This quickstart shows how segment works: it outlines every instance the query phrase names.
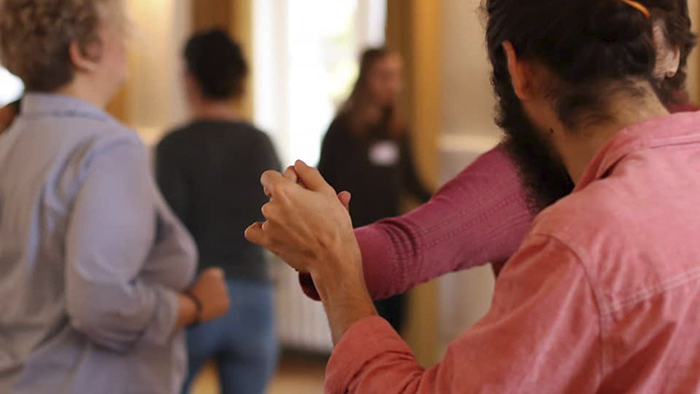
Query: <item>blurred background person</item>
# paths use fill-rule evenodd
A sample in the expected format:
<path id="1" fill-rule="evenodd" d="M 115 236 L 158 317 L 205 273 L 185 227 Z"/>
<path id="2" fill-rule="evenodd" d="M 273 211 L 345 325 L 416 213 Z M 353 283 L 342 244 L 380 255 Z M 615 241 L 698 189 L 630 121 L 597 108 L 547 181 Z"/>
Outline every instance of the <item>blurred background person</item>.
<path id="1" fill-rule="evenodd" d="M 415 166 L 408 129 L 398 116 L 396 107 L 398 98 L 403 88 L 402 59 L 398 54 L 384 48 L 372 48 L 365 51 L 361 58 L 359 76 L 350 96 L 331 125 L 323 141 L 318 169 L 334 188 L 351 192 L 350 210 L 354 226 L 358 227 L 368 225 L 385 218 L 397 216 L 400 212 L 401 198 L 406 192 L 424 204 L 430 199 L 431 193 L 421 180 Z M 397 331 L 401 332 L 404 323 L 405 295 L 399 295 L 376 303 L 381 316 L 388 320 Z"/>
<path id="2" fill-rule="evenodd" d="M 267 199 L 258 186 L 260 175 L 267 169 L 280 167 L 278 157 L 268 136 L 243 119 L 235 109 L 235 103 L 243 97 L 248 68 L 240 47 L 224 31 L 216 29 L 196 34 L 187 43 L 185 50 L 187 96 L 193 115 L 192 123 L 167 135 L 157 147 L 157 179 L 165 198 L 194 236 L 200 255 L 200 269 L 215 266 L 223 266 L 232 303 L 228 314 L 220 319 L 188 329 L 189 372 L 185 387 L 185 393 L 195 377 L 210 358 L 214 358 L 219 374 L 223 393 L 240 394 L 263 394 L 276 369 L 278 350 L 274 320 L 274 296 L 263 249 L 247 242 L 243 235 L 248 223 L 261 218 L 260 207 Z"/>
<path id="3" fill-rule="evenodd" d="M 21 102 L 18 100 L 4 107 L 0 108 L 0 135 L 9 128 L 15 119 L 19 115 L 21 108 Z"/>
<path id="4" fill-rule="evenodd" d="M 0 49 L 2 63 L 23 81 L 26 89 L 21 116 L 15 120 L 11 132 L 0 139 L 0 350 L 0 393 L 117 393 L 138 392 L 174 394 L 180 391 L 185 365 L 184 325 L 211 320 L 227 311 L 228 301 L 221 271 L 214 269 L 204 272 L 193 285 L 197 254 L 191 238 L 165 204 L 148 169 L 148 153 L 137 135 L 102 111 L 127 77 L 124 5 L 121 0 L 80 1 L 76 0 L 5 0 L 0 3 Z"/>

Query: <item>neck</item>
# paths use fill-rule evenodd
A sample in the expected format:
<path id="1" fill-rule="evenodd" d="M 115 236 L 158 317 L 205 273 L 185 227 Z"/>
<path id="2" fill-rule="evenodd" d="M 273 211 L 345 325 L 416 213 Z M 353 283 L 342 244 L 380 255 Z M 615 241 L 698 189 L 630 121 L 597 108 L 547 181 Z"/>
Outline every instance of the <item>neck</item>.
<path id="1" fill-rule="evenodd" d="M 239 112 L 231 102 L 225 101 L 204 100 L 192 106 L 193 108 L 193 114 L 196 119 L 205 120 L 217 120 L 236 121 L 241 120 L 241 116 Z"/>
<path id="2" fill-rule="evenodd" d="M 567 130 L 555 137 L 555 143 L 574 183 L 578 183 L 583 176 L 590 163 L 600 150 L 609 142 L 612 137 L 625 128 L 653 119 L 668 115 L 669 113 L 654 94 L 652 93 L 639 101 L 627 99 L 611 100 L 614 104 L 610 112 L 616 115 L 612 120 L 598 124 L 585 126 L 585 130 Z"/>
<path id="3" fill-rule="evenodd" d="M 58 89 L 53 93 L 73 97 L 89 103 L 101 109 L 105 109 L 112 96 L 111 94 L 106 94 L 90 86 L 90 84 L 84 82 L 76 76 L 73 82 L 61 88 Z"/>

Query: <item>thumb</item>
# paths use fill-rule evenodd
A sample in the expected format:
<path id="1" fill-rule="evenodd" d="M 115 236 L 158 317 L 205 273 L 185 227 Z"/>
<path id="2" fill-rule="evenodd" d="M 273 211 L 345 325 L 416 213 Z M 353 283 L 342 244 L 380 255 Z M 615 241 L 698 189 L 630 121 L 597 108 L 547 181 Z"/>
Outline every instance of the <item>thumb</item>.
<path id="1" fill-rule="evenodd" d="M 327 192 L 331 191 L 335 196 L 335 192 L 329 184 L 325 180 L 318 171 L 318 170 L 307 165 L 304 161 L 298 160 L 295 164 L 294 168 L 298 177 L 303 183 L 307 189 L 318 192 Z"/>
<path id="2" fill-rule="evenodd" d="M 340 201 L 346 209 L 348 211 L 350 211 L 350 204 L 352 196 L 350 192 L 344 191 L 340 193 L 339 192 L 338 197 Z"/>

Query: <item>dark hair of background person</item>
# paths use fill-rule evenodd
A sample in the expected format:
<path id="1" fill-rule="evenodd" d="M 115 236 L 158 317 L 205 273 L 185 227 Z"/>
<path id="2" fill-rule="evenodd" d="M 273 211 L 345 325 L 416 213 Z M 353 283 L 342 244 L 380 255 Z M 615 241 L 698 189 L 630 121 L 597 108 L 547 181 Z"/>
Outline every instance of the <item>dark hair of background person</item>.
<path id="1" fill-rule="evenodd" d="M 215 100 L 226 100 L 240 98 L 245 92 L 245 81 L 249 71 L 248 65 L 245 59 L 240 45 L 233 41 L 226 32 L 220 29 L 214 29 L 195 34 L 188 42 L 185 49 L 184 56 L 186 63 L 187 71 L 196 81 L 206 99 Z"/>
<path id="2" fill-rule="evenodd" d="M 533 210 L 538 211 L 571 193 L 574 187 L 567 171 L 553 149 L 540 149 L 550 145 L 534 128 L 525 113 L 512 85 L 502 44 L 507 40 L 512 43 L 519 58 L 540 63 L 552 76 L 549 89 L 561 122 L 569 129 L 580 128 L 591 122 L 595 122 L 611 118 L 607 99 L 622 89 L 632 93 L 639 93 L 640 81 L 647 81 L 663 99 L 663 93 L 672 82 L 682 87 L 685 76 L 684 72 L 672 81 L 655 81 L 652 75 L 657 61 L 653 38 L 653 23 L 658 20 L 666 22 L 670 42 L 681 46 L 682 60 L 686 62 L 695 40 L 690 31 L 686 3 L 682 0 L 641 0 L 642 4 L 651 10 L 653 18 L 647 18 L 642 12 L 619 0 L 532 0 L 525 2 L 518 0 L 484 0 L 482 7 L 488 17 L 487 30 L 487 50 L 493 67 L 492 82 L 497 98 L 498 107 L 497 124 L 506 131 L 510 154 L 519 164 L 524 183 L 530 191 L 530 205 Z"/>
<path id="3" fill-rule="evenodd" d="M 370 77 L 374 67 L 378 62 L 390 56 L 398 54 L 387 48 L 383 47 L 379 48 L 370 48 L 365 50 L 361 55 L 360 68 L 358 78 L 348 99 L 341 108 L 340 113 L 349 119 L 351 131 L 361 137 L 366 137 L 366 134 L 372 126 L 366 116 L 367 108 L 372 105 L 372 100 L 369 84 Z M 406 131 L 406 126 L 400 121 L 395 105 L 384 109 L 383 118 L 381 122 L 386 125 L 389 132 L 389 136 L 396 140 L 400 139 Z"/>

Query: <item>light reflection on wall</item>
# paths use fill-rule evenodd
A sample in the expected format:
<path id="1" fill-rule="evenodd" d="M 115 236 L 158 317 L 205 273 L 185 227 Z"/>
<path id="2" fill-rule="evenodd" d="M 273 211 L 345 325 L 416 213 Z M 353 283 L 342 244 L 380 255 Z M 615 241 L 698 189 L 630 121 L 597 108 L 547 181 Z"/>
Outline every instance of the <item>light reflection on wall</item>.
<path id="1" fill-rule="evenodd" d="M 15 76 L 11 74 L 4 68 L 0 67 L 0 107 L 8 104 L 20 98 L 24 91 L 24 87 L 21 81 Z"/>
<path id="2" fill-rule="evenodd" d="M 163 132 L 185 121 L 189 117 L 185 101 L 183 85 L 183 70 L 181 58 L 182 48 L 191 31 L 190 19 L 191 0 L 128 0 L 130 17 L 134 25 L 130 45 L 130 78 L 126 88 L 127 100 L 127 112 L 126 117 L 130 126 L 136 128 L 147 143 L 152 144 L 158 140 Z"/>

